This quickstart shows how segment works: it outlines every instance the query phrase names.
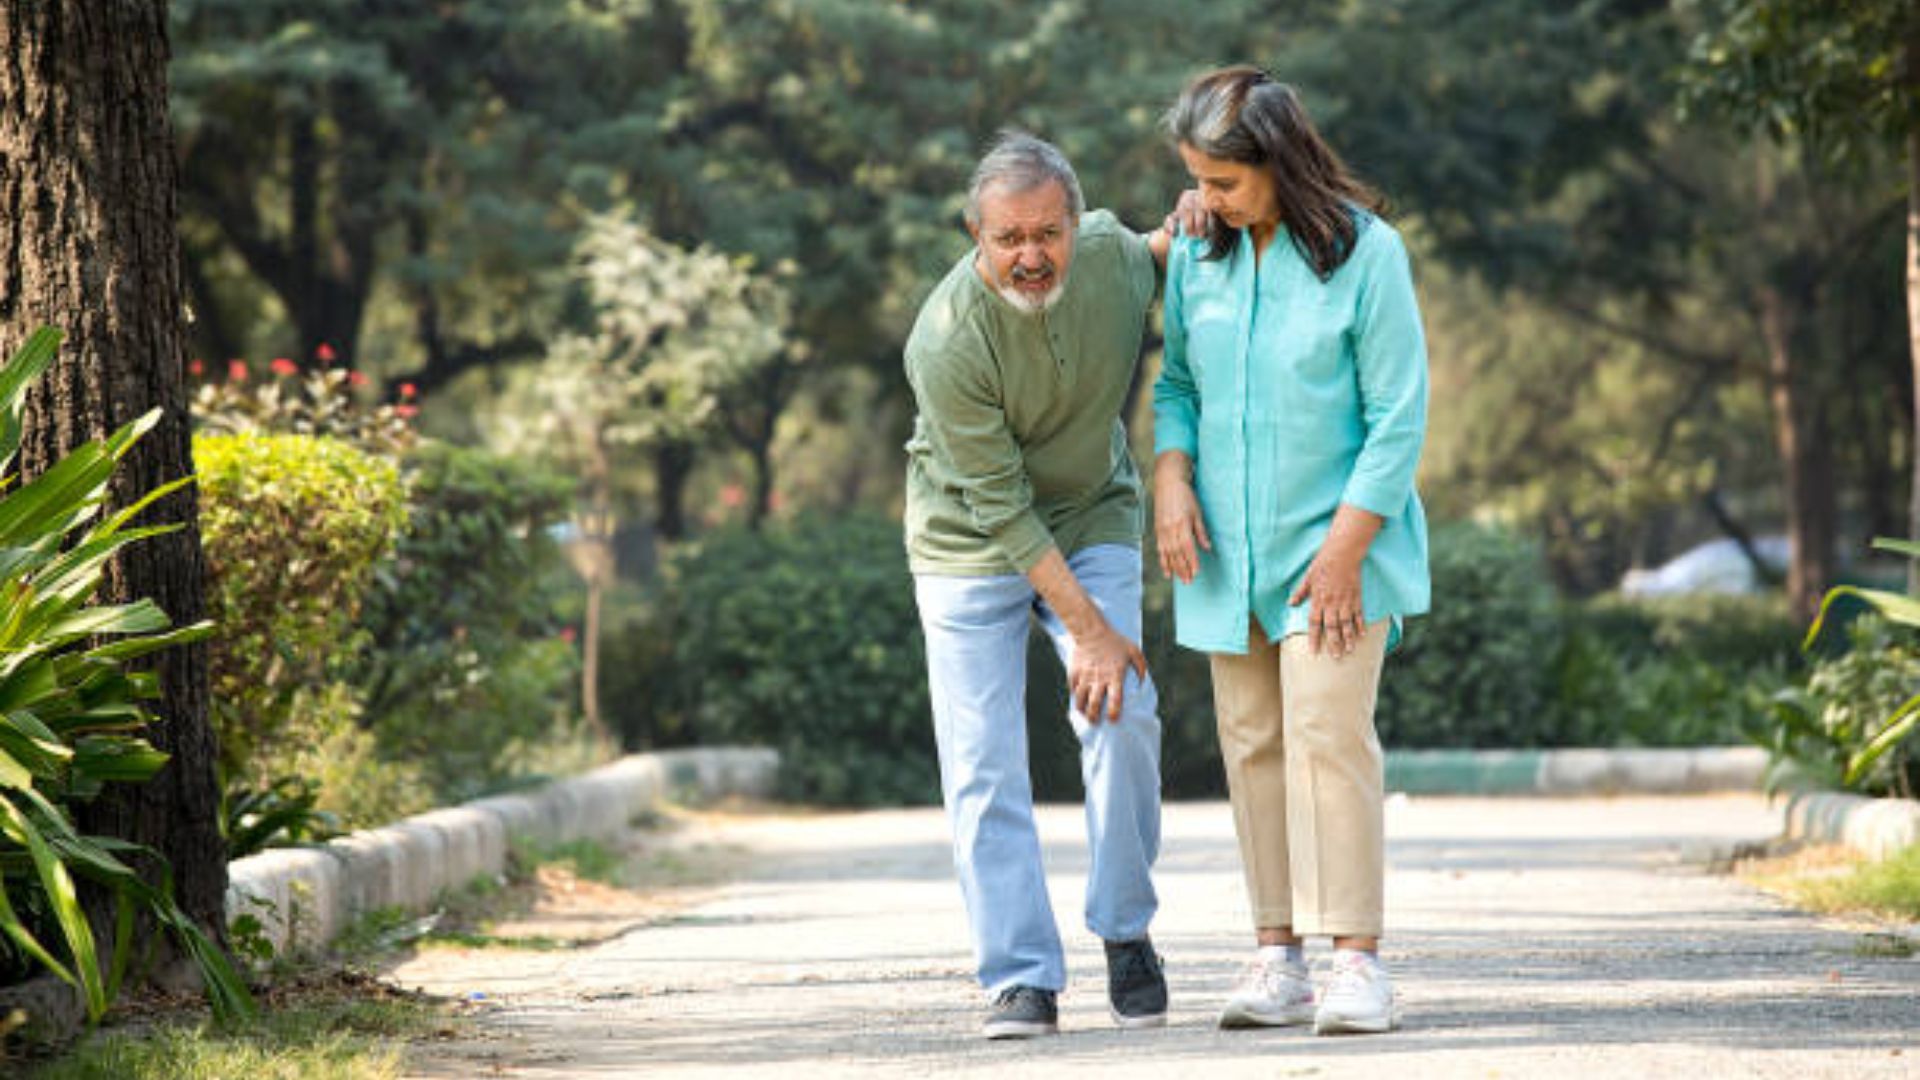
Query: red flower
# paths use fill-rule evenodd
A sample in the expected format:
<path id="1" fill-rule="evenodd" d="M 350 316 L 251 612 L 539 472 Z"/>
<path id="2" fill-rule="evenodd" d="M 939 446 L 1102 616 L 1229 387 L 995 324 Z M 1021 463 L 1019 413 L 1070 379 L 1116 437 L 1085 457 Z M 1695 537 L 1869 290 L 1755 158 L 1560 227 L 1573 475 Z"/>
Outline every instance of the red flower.
<path id="1" fill-rule="evenodd" d="M 189 361 L 187 370 L 190 375 L 197 378 L 205 375 L 205 363 L 200 359 L 196 358 Z"/>
<path id="2" fill-rule="evenodd" d="M 730 509 L 742 507 L 745 503 L 747 498 L 745 489 L 740 484 L 727 484 L 720 489 L 719 497 L 722 504 Z"/>
<path id="3" fill-rule="evenodd" d="M 348 382 L 350 386 L 358 388 L 366 385 L 368 381 L 367 376 L 363 373 L 357 370 L 349 371 L 348 378 Z"/>
<path id="4" fill-rule="evenodd" d="M 397 415 L 404 419 L 411 419 L 418 415 L 419 409 L 417 406 L 409 404 L 401 404 L 394 407 Z"/>
<path id="5" fill-rule="evenodd" d="M 398 388 L 399 394 L 402 400 L 411 400 L 417 396 L 417 387 L 412 382 L 402 382 Z"/>
<path id="6" fill-rule="evenodd" d="M 274 374 L 280 376 L 291 376 L 298 373 L 298 367 L 291 359 L 284 357 L 278 357 L 271 362 L 270 367 Z"/>
<path id="7" fill-rule="evenodd" d="M 337 357 L 335 350 L 327 342 L 322 342 L 314 349 L 314 357 L 318 363 L 324 366 L 333 362 Z"/>
<path id="8" fill-rule="evenodd" d="M 559 638 L 563 641 L 570 645 L 574 644 L 577 639 L 577 633 L 574 627 L 570 626 L 565 626 L 559 632 Z"/>
<path id="9" fill-rule="evenodd" d="M 235 382 L 243 382 L 247 380 L 249 373 L 248 364 L 242 359 L 234 359 L 229 361 L 228 370 L 228 379 Z"/>

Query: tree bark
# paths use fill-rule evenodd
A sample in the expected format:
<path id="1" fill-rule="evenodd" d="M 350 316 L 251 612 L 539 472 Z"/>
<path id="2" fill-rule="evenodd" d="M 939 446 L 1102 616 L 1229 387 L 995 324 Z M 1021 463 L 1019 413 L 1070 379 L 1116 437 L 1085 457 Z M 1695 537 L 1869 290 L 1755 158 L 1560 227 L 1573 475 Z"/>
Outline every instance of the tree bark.
<path id="1" fill-rule="evenodd" d="M 1909 442 L 1910 488 L 1908 535 L 1910 539 L 1920 540 L 1920 127 L 1913 127 L 1907 132 L 1908 209 L 1906 255 L 1907 308 L 1909 317 L 1909 341 L 1916 423 L 1914 436 Z M 1920 95 L 1920 29 L 1906 42 L 1906 69 L 1909 94 Z M 1908 592 L 1920 596 L 1920 559 L 1908 562 Z"/>
<path id="2" fill-rule="evenodd" d="M 56 364 L 29 396 L 20 465 L 27 476 L 42 472 L 76 444 L 101 436 L 157 406 L 163 421 L 132 451 L 112 480 L 116 505 L 193 471 L 184 365 L 185 325 L 176 221 L 176 164 L 167 106 L 167 4 L 138 0 L 34 0 L 0 7 L 0 355 L 7 355 L 39 324 L 57 325 L 69 335 Z M 211 934 L 224 935 L 225 845 L 220 832 L 204 645 L 169 650 L 154 661 L 164 694 L 148 737 L 171 761 L 144 786 L 114 785 L 79 814 L 82 829 L 152 846 L 171 864 L 176 899 Z M 180 625 L 204 615 L 204 572 L 194 492 L 189 488 L 157 504 L 142 521 L 178 523 L 180 531 L 127 547 L 106 570 L 103 603 L 151 598 Z"/>
<path id="3" fill-rule="evenodd" d="M 681 442 L 668 442 L 657 447 L 653 454 L 656 484 L 656 531 L 661 540 L 675 543 L 685 538 L 687 530 L 684 505 L 686 489 L 697 456 L 693 444 Z"/>
<path id="4" fill-rule="evenodd" d="M 1822 400 L 1798 354 L 1798 319 L 1801 310 L 1778 286 L 1765 286 L 1758 293 L 1761 329 L 1766 348 L 1775 440 L 1785 474 L 1784 495 L 1790 554 L 1786 585 L 1790 609 L 1802 620 L 1810 620 L 1833 577 L 1836 509 L 1829 442 Z"/>

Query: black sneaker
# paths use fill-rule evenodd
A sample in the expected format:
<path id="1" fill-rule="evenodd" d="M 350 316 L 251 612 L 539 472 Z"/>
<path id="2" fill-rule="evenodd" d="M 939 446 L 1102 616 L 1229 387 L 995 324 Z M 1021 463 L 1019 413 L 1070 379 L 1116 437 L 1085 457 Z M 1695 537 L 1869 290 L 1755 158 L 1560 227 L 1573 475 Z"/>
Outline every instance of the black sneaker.
<path id="1" fill-rule="evenodd" d="M 1135 942 L 1104 942 L 1109 977 L 1109 995 L 1113 1020 L 1122 1028 L 1158 1027 L 1165 1024 L 1168 1005 L 1168 990 L 1164 976 L 1162 959 L 1155 953 L 1150 938 L 1143 937 Z"/>
<path id="2" fill-rule="evenodd" d="M 1024 1038 L 1057 1033 L 1057 1006 L 1055 992 L 1024 986 L 1013 986 L 1001 992 L 993 1001 L 988 1017 L 983 1026 L 983 1033 L 987 1039 Z"/>

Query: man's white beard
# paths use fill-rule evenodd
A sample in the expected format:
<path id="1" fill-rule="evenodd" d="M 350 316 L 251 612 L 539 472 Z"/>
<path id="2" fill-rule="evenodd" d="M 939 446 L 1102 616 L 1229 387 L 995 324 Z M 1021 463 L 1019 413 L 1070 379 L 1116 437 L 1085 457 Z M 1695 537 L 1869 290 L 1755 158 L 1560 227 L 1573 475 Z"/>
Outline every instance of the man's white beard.
<path id="1" fill-rule="evenodd" d="M 1011 273 L 1006 279 L 1002 279 L 989 260 L 983 259 L 987 276 L 996 292 L 1019 311 L 1031 315 L 1049 312 L 1062 298 L 1067 281 L 1067 275 L 1055 269 L 1055 285 L 1037 300 L 1018 289 L 1011 280 Z M 1077 250 L 1077 235 L 1069 249 L 1068 266 Z"/>
<path id="2" fill-rule="evenodd" d="M 1036 299 L 1012 285 L 996 282 L 996 289 L 1003 298 L 1017 309 L 1027 314 L 1037 314 L 1049 311 L 1055 306 L 1063 295 L 1066 282 L 1064 278 L 1060 278 L 1052 288 L 1041 297 Z"/>

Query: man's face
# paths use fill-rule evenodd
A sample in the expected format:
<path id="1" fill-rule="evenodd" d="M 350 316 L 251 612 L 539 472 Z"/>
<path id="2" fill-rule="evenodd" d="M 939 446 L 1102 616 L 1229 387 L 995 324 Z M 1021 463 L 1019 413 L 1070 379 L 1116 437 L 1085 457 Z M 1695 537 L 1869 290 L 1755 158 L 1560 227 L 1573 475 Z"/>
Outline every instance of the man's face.
<path id="1" fill-rule="evenodd" d="M 1049 181 L 1015 193 L 1000 184 L 989 185 L 979 197 L 979 223 L 970 229 L 981 252 L 982 270 L 992 286 L 1014 306 L 1030 313 L 1048 310 L 1062 293 L 1074 251 L 1075 222 L 1067 190 L 1058 181 Z"/>

